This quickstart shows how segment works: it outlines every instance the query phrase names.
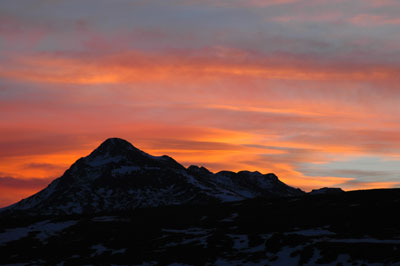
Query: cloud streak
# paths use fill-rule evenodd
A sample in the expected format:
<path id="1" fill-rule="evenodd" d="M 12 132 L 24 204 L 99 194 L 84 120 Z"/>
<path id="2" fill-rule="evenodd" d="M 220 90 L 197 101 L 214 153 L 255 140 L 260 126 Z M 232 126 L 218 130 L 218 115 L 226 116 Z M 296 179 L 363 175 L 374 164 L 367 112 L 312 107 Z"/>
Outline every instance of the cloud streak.
<path id="1" fill-rule="evenodd" d="M 248 78 L 268 80 L 289 80 L 323 82 L 340 80 L 351 82 L 393 82 L 398 81 L 399 67 L 394 65 L 368 65 L 356 64 L 352 65 L 347 62 L 334 62 L 328 65 L 323 65 L 317 60 L 279 56 L 266 56 L 249 54 L 245 51 L 232 51 L 222 55 L 218 55 L 219 49 L 204 50 L 187 52 L 164 53 L 156 55 L 131 52 L 127 53 L 93 57 L 78 54 L 67 56 L 49 54 L 30 57 L 28 56 L 20 57 L 16 56 L 12 61 L 0 68 L 0 76 L 13 80 L 24 80 L 30 82 L 80 84 L 107 84 L 155 82 L 187 81 L 196 78 L 198 82 L 235 78 Z"/>
<path id="2" fill-rule="evenodd" d="M 77 159 L 86 155 L 107 137 L 123 137 L 139 148 L 156 155 L 168 154 L 187 166 L 194 164 L 202 165 L 214 171 L 246 169 L 277 173 L 284 182 L 307 190 L 327 186 L 339 186 L 350 189 L 399 186 L 400 134 L 399 115 L 400 34 L 398 25 L 400 6 L 397 1 L 388 0 L 322 1 L 318 0 L 190 1 L 169 0 L 163 1 L 121 1 L 112 4 L 104 0 L 75 3 L 63 0 L 54 2 L 32 0 L 30 8 L 16 1 L 0 2 L 0 147 L 0 207 L 16 201 L 44 187 L 49 180 L 60 175 Z"/>

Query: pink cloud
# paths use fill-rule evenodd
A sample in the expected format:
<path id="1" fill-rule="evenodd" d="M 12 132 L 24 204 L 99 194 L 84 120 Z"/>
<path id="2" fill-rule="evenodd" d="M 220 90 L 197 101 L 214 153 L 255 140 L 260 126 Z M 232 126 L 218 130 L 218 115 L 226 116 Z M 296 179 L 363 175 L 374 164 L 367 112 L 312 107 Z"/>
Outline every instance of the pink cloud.
<path id="1" fill-rule="evenodd" d="M 275 56 L 257 56 L 243 53 L 242 56 L 235 56 L 237 52 L 231 56 L 231 52 L 222 54 L 217 50 L 203 51 L 199 57 L 196 51 L 158 54 L 148 54 L 136 52 L 117 53 L 104 56 L 88 56 L 77 54 L 69 56 L 65 56 L 54 54 L 47 54 L 31 56 L 15 56 L 7 66 L 0 67 L 0 76 L 5 78 L 47 83 L 86 84 L 104 84 L 156 82 L 172 82 L 190 80 L 194 79 L 198 82 L 225 79 L 232 77 L 272 80 L 327 81 L 343 80 L 352 81 L 381 82 L 398 80 L 399 67 L 394 65 L 373 65 L 340 63 L 322 64 L 311 59 L 304 60 L 283 55 Z"/>
<path id="2" fill-rule="evenodd" d="M 328 163 L 343 157 L 372 155 L 387 159 L 400 158 L 399 101 L 400 97 L 398 51 L 396 28 L 390 27 L 391 33 L 380 32 L 382 26 L 396 26 L 399 22 L 395 12 L 395 1 L 325 1 L 259 0 L 235 1 L 178 1 L 160 5 L 159 9 L 148 8 L 163 15 L 147 21 L 146 1 L 131 4 L 130 17 L 107 20 L 108 11 L 89 18 L 71 17 L 61 19 L 52 14 L 27 14 L 21 6 L 20 14 L 0 16 L 1 53 L 0 76 L 0 168 L 4 175 L 23 180 L 19 189 L 16 181 L 7 179 L 1 191 L 0 203 L 19 199 L 40 188 L 30 178 L 48 178 L 58 176 L 79 157 L 86 155 L 106 138 L 114 136 L 125 138 L 140 148 L 155 155 L 169 154 L 186 165 L 201 164 L 213 170 L 258 170 L 262 172 L 276 172 L 282 180 L 308 190 L 324 186 L 342 186 L 348 189 L 379 186 L 397 186 L 396 182 L 376 176 L 376 181 L 370 182 L 349 172 L 347 176 L 310 176 L 302 172 L 302 165 Z M 187 23 L 181 23 L 182 15 L 190 14 L 193 8 L 198 17 L 190 17 Z"/>
<path id="3" fill-rule="evenodd" d="M 352 17 L 350 21 L 354 24 L 361 26 L 377 26 L 392 25 L 396 25 L 400 24 L 400 18 L 380 15 L 368 14 L 362 14 Z"/>

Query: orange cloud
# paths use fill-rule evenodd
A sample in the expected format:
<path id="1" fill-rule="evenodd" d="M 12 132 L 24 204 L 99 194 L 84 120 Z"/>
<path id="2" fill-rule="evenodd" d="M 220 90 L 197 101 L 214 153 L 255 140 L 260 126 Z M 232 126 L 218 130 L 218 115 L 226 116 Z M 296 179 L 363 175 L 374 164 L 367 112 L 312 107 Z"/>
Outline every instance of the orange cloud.
<path id="1" fill-rule="evenodd" d="M 8 206 L 24 198 L 26 198 L 39 191 L 48 185 L 51 181 L 51 179 L 26 179 L 10 177 L 4 177 L 0 176 L 0 207 Z"/>
<path id="2" fill-rule="evenodd" d="M 322 66 L 315 62 L 304 62 L 291 59 L 286 64 L 278 63 L 277 58 L 255 58 L 247 57 L 238 60 L 230 58 L 228 53 L 221 58 L 213 58 L 209 56 L 201 57 L 185 54 L 168 55 L 166 54 L 154 55 L 135 53 L 130 52 L 125 54 L 117 54 L 109 56 L 89 57 L 72 56 L 68 57 L 56 55 L 25 56 L 23 57 L 15 56 L 9 64 L 0 67 L 0 76 L 4 78 L 48 83 L 93 84 L 118 84 L 152 82 L 151 83 L 182 80 L 187 81 L 194 79 L 198 82 L 206 82 L 234 77 L 251 78 L 259 78 L 267 80 L 329 81 L 337 80 L 358 81 L 378 81 L 397 80 L 399 69 L 392 66 L 368 66 L 359 65 L 351 67 L 347 64 L 330 66 Z"/>
<path id="3" fill-rule="evenodd" d="M 400 159 L 399 82 L 398 46 L 396 31 L 398 2 L 394 0 L 337 1 L 263 0 L 184 1 L 174 0 L 157 4 L 153 1 L 139 1 L 101 6 L 92 16 L 82 20 L 73 10 L 84 10 L 92 4 L 68 5 L 70 17 L 58 18 L 55 6 L 43 4 L 33 16 L 24 5 L 4 4 L 0 16 L 0 177 L 11 177 L 27 181 L 18 188 L 0 184 L 0 202 L 20 199 L 37 190 L 29 180 L 33 178 L 44 180 L 57 177 L 78 158 L 86 155 L 107 137 L 123 137 L 143 150 L 156 155 L 169 154 L 185 165 L 200 164 L 212 170 L 257 170 L 264 173 L 273 171 L 286 183 L 308 190 L 325 186 L 340 186 L 347 189 L 397 186 L 394 176 L 381 177 L 380 172 L 388 173 L 388 169 L 378 169 L 367 178 L 362 178 L 362 165 L 354 165 L 354 169 L 340 174 L 336 171 L 317 173 L 311 171 L 312 167 L 359 156 L 369 156 L 389 160 Z M 103 19 L 110 14 L 126 14 L 116 19 Z M 162 12 L 163 16 L 154 16 L 154 12 Z M 187 15 L 194 14 L 186 24 Z"/>
<path id="4" fill-rule="evenodd" d="M 356 182 L 349 184 L 350 185 L 344 184 L 344 189 L 347 190 L 356 190 L 371 189 L 375 189 L 394 188 L 398 188 L 400 184 L 400 182 Z"/>

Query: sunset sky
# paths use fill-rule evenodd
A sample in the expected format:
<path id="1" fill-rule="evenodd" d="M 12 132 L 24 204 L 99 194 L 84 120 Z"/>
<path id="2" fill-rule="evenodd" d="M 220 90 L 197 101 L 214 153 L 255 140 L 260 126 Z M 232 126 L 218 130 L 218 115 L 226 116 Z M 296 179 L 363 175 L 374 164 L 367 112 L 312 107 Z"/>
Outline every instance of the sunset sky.
<path id="1" fill-rule="evenodd" d="M 155 155 L 168 154 L 184 165 L 202 165 L 213 171 L 228 170 L 257 170 L 263 173 L 275 172 L 285 183 L 307 191 L 326 186 L 342 187 L 347 190 L 400 186 L 400 1 L 390 0 L 145 0 L 138 1 L 118 0 L 17 0 L 0 1 L 0 207 L 10 204 L 44 188 L 51 180 L 59 176 L 78 158 L 85 156 L 108 137 L 125 138 L 138 148 Z"/>

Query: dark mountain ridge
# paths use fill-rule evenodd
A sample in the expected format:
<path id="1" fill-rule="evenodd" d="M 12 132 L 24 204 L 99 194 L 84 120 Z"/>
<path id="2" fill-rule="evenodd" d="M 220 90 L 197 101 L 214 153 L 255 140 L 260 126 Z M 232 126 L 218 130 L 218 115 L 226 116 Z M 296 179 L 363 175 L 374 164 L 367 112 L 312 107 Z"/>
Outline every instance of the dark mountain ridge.
<path id="1" fill-rule="evenodd" d="M 344 192 L 337 188 L 323 188 L 312 193 L 305 193 L 284 184 L 273 174 L 243 171 L 237 173 L 226 171 L 213 173 L 203 167 L 191 166 L 187 169 L 168 156 L 155 157 L 141 151 L 124 140 L 110 138 L 88 156 L 78 160 L 59 178 L 55 180 L 45 189 L 29 198 L 7 208 L 0 216 L 0 265 L 200 265 L 400 265 L 400 225 L 397 210 L 400 206 L 400 189 L 383 189 Z"/>
<path id="2" fill-rule="evenodd" d="M 78 160 L 59 178 L 55 180 L 46 188 L 32 196 L 6 208 L 7 212 L 22 211 L 33 214 L 48 215 L 94 213 L 109 211 L 127 210 L 137 208 L 189 204 L 202 204 L 237 201 L 258 197 L 287 197 L 305 195 L 303 191 L 289 186 L 280 181 L 275 174 L 262 174 L 258 172 L 241 171 L 237 173 L 228 171 L 213 173 L 203 167 L 191 166 L 186 168 L 168 156 L 153 156 L 138 149 L 128 142 L 118 138 L 110 138 L 105 141 L 89 155 Z"/>

